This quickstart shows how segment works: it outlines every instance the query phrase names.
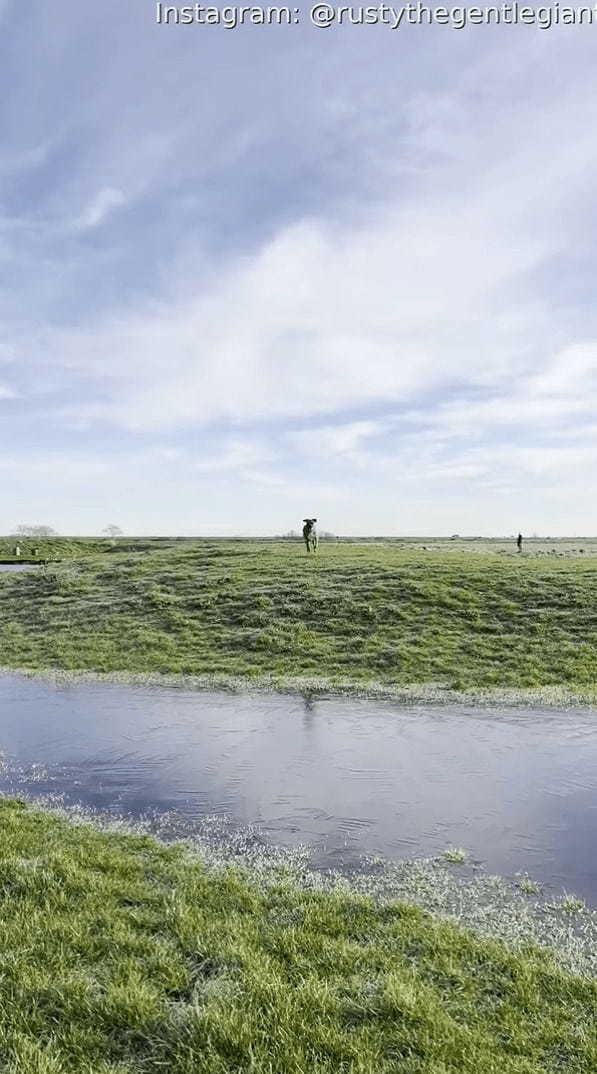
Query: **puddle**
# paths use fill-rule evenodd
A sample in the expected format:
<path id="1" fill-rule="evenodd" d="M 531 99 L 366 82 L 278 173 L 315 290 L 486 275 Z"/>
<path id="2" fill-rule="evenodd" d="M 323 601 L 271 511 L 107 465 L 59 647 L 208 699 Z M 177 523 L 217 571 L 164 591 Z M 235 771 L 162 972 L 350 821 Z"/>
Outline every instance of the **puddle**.
<path id="1" fill-rule="evenodd" d="M 268 843 L 285 847 L 308 846 L 313 867 L 352 869 L 364 855 L 398 859 L 436 856 L 450 846 L 463 847 L 486 869 L 506 876 L 523 871 L 550 888 L 571 890 L 597 905 L 597 712 L 590 710 L 400 706 L 394 703 L 341 698 L 308 700 L 290 695 L 214 693 L 103 684 L 58 685 L 44 680 L 0 675 L 0 792 L 64 796 L 67 802 L 137 818 L 155 810 L 179 818 L 185 832 L 215 814 L 229 828 L 256 828 Z"/>
<path id="2" fill-rule="evenodd" d="M 18 573 L 30 570 L 34 570 L 38 568 L 38 564 L 16 563 L 0 564 L 0 572 L 5 572 Z"/>

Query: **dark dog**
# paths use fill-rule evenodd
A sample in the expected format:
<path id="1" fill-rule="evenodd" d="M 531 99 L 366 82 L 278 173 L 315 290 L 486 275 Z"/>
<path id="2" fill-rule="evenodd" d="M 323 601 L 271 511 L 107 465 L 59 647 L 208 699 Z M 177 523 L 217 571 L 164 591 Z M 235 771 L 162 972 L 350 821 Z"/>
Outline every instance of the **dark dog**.
<path id="1" fill-rule="evenodd" d="M 318 547 L 318 537 L 315 525 L 318 519 L 315 518 L 311 519 L 304 519 L 303 534 L 308 554 L 310 551 L 316 552 Z"/>

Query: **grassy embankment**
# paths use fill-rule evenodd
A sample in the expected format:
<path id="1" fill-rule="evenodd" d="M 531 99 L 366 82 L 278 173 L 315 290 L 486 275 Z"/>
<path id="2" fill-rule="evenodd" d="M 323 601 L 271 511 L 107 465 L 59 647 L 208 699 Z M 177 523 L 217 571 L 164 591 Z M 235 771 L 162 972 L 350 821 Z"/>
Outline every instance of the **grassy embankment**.
<path id="1" fill-rule="evenodd" d="M 582 1074 L 597 1069 L 597 1037 L 594 1026 L 597 983 L 563 973 L 546 951 L 510 949 L 400 904 L 382 905 L 355 896 L 311 892 L 286 884 L 260 887 L 241 872 L 209 870 L 181 848 L 76 826 L 13 802 L 0 801 L 0 1069 L 8 1074 L 308 1074 L 347 1072 L 351 1074 L 478 1074 Z M 0 661 L 4 666 L 83 671 L 176 674 L 369 689 L 435 684 L 443 688 L 558 687 L 592 697 L 597 670 L 595 609 L 597 558 L 541 549 L 520 558 L 495 545 L 329 544 L 309 560 L 296 543 L 52 541 L 38 554 L 61 562 L 27 575 L 0 575 Z"/>
<path id="2" fill-rule="evenodd" d="M 381 906 L 365 898 L 302 891 L 287 881 L 259 888 L 237 870 L 211 871 L 181 847 L 165 847 L 147 837 L 121 836 L 70 824 L 16 802 L 0 801 L 0 891 L 2 922 L 0 938 L 0 1068 L 8 1074 L 284 1074 L 457 1074 L 588 1074 L 597 1068 L 597 982 L 561 973 L 546 954 L 532 948 L 516 954 L 497 941 L 484 940 L 401 904 Z"/>
<path id="3" fill-rule="evenodd" d="M 318 556 L 307 557 L 300 543 L 231 541 L 54 541 L 48 542 L 51 558 L 66 557 L 43 572 L 0 576 L 0 664 L 11 667 L 206 676 L 318 687 L 428 691 L 518 689 L 548 693 L 551 688 L 589 699 L 597 697 L 597 559 L 593 543 L 584 542 L 585 554 L 561 543 L 529 544 L 523 557 L 496 542 L 427 542 L 347 543 L 323 543 Z"/>

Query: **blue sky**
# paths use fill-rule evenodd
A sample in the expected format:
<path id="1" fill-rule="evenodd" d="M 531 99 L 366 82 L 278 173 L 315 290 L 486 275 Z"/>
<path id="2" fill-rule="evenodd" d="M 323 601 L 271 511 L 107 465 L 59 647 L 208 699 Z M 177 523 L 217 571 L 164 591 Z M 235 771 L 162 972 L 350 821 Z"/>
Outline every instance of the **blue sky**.
<path id="1" fill-rule="evenodd" d="M 595 304 L 597 145 L 597 81 L 592 28 L 385 28 L 241 27 L 156 26 L 152 0 L 0 2 L 0 532 L 22 523 L 47 523 L 64 533 L 95 533 L 114 522 L 130 533 L 282 533 L 314 514 L 323 528 L 345 534 L 597 533 L 597 309 Z"/>

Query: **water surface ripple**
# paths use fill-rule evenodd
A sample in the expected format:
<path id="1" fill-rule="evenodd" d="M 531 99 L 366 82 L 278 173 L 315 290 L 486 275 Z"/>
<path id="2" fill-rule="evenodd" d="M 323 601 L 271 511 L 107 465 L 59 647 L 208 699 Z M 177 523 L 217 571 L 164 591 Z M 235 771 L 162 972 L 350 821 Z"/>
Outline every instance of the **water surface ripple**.
<path id="1" fill-rule="evenodd" d="M 65 685 L 11 674 L 0 676 L 0 792 L 40 795 L 63 793 L 68 801 L 137 817 L 151 810 L 175 811 L 188 824 L 216 814 L 236 825 L 256 825 L 269 842 L 284 846 L 309 845 L 315 866 L 351 867 L 364 853 L 397 859 L 438 855 L 449 845 L 461 846 L 491 871 L 508 875 L 524 870 L 540 882 L 575 892 L 597 905 L 597 711 L 576 709 L 402 706 L 391 702 L 341 698 L 312 700 L 290 695 L 184 691 L 180 689 L 80 683 Z"/>

